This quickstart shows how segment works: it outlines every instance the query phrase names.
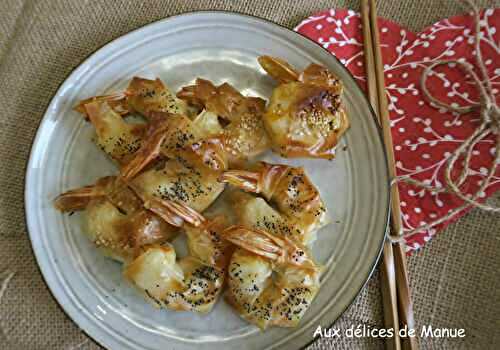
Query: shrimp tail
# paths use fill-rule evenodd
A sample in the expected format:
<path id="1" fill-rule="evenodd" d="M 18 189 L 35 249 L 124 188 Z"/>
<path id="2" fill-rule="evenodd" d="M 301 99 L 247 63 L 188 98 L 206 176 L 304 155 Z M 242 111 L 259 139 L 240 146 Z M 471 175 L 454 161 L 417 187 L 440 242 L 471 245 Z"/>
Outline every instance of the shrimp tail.
<path id="1" fill-rule="evenodd" d="M 250 229 L 241 225 L 234 225 L 229 227 L 222 232 L 222 237 L 228 241 L 239 247 L 258 255 L 262 256 L 271 260 L 279 260 L 281 256 L 281 246 L 285 243 L 280 239 L 273 236 L 265 231 L 257 229 Z"/>
<path id="2" fill-rule="evenodd" d="M 299 80 L 299 73 L 288 63 L 281 59 L 269 56 L 261 56 L 257 59 L 262 68 L 272 77 L 282 83 L 287 83 Z"/>
<path id="3" fill-rule="evenodd" d="M 143 206 L 160 217 L 165 221 L 173 226 L 180 227 L 186 222 L 191 225 L 197 227 L 204 225 L 206 223 L 206 219 L 199 213 L 197 211 L 182 203 L 175 202 L 171 200 L 163 199 L 154 196 L 146 195 L 131 183 L 130 187 L 138 196 L 143 202 Z"/>
<path id="4" fill-rule="evenodd" d="M 148 139 L 146 143 L 141 147 L 130 161 L 122 167 L 120 173 L 123 180 L 127 181 L 133 178 L 153 160 L 160 154 L 161 146 L 167 135 L 159 133 L 155 133 L 152 137 Z"/>
<path id="5" fill-rule="evenodd" d="M 117 180 L 116 176 L 104 176 L 106 177 L 99 178 L 94 185 L 85 186 L 81 188 L 70 190 L 58 196 L 54 201 L 54 206 L 59 210 L 63 212 L 82 210 L 86 208 L 88 204 L 92 199 L 96 199 L 102 197 L 107 197 L 109 194 L 109 190 L 113 187 Z"/>
<path id="6" fill-rule="evenodd" d="M 203 226 L 204 231 L 203 231 L 206 235 L 210 230 L 214 229 L 212 230 L 220 231 L 223 227 L 227 225 L 226 222 L 226 218 L 223 214 L 219 214 L 206 221 L 205 222 Z"/>
<path id="7" fill-rule="evenodd" d="M 215 137 L 213 138 L 207 139 L 200 142 L 196 142 L 189 146 L 192 151 L 196 154 L 200 156 L 204 164 L 216 171 L 221 171 L 226 170 L 228 166 L 227 155 L 221 138 Z"/>
<path id="8" fill-rule="evenodd" d="M 253 253 L 274 261 L 279 264 L 289 264 L 308 269 L 317 269 L 317 265 L 309 256 L 306 249 L 286 237 L 280 238 L 273 235 L 263 230 L 252 228 L 252 229 L 239 225 L 234 225 L 223 231 L 222 236 L 233 244 Z"/>
<path id="9" fill-rule="evenodd" d="M 90 201 L 95 198 L 102 197 L 106 195 L 106 193 L 102 187 L 95 185 L 92 185 L 68 191 L 60 195 L 55 199 L 54 204 L 55 208 L 62 212 L 70 212 L 85 209 Z"/>
<path id="10" fill-rule="evenodd" d="M 290 167 L 286 165 L 275 165 L 262 162 L 260 171 L 256 172 L 240 170 L 232 170 L 224 172 L 220 177 L 219 181 L 228 183 L 248 192 L 257 193 L 261 193 L 269 200 L 273 197 L 275 190 L 282 179 L 290 169 Z"/>
<path id="11" fill-rule="evenodd" d="M 285 243 L 282 247 L 285 253 L 283 255 L 284 260 L 288 263 L 299 267 L 311 269 L 315 270 L 319 268 L 317 264 L 312 260 L 307 252 L 307 249 L 299 244 L 294 242 L 290 239 L 288 237 L 284 237 L 284 241 Z"/>
<path id="12" fill-rule="evenodd" d="M 205 222 L 207 220 L 199 213 L 197 211 L 182 203 L 176 202 L 169 200 L 162 200 L 162 204 L 164 204 L 166 208 L 175 214 L 180 217 L 186 222 L 196 227 L 202 226 Z"/>
<path id="13" fill-rule="evenodd" d="M 231 170 L 223 173 L 219 178 L 220 182 L 228 183 L 245 191 L 255 193 L 261 193 L 260 182 L 260 174 L 255 172 L 240 170 Z"/>
<path id="14" fill-rule="evenodd" d="M 217 96 L 217 87 L 209 81 L 204 79 L 198 78 L 195 83 L 195 85 L 186 86 L 181 89 L 177 94 L 177 98 L 184 100 L 189 103 L 200 108 L 205 108 L 211 99 Z"/>
<path id="15" fill-rule="evenodd" d="M 86 110 L 85 105 L 93 102 L 107 102 L 113 110 L 117 113 L 121 115 L 125 115 L 129 113 L 129 110 L 127 102 L 127 96 L 126 92 L 119 92 L 107 95 L 96 96 L 85 99 L 78 102 L 78 104 L 73 107 L 74 110 L 84 115 L 87 120 L 89 116 Z"/>
<path id="16" fill-rule="evenodd" d="M 181 99 L 188 102 L 193 105 L 199 108 L 204 108 L 205 104 L 203 100 L 199 96 L 196 85 L 191 85 L 193 86 L 188 86 L 182 87 L 182 89 L 178 92 L 176 96 Z"/>
<path id="17" fill-rule="evenodd" d="M 265 108 L 265 101 L 260 98 L 249 98 L 244 96 L 230 84 L 226 83 L 216 86 L 211 82 L 204 79 L 198 78 L 194 85 L 184 87 L 177 93 L 177 97 L 196 107 L 205 109 L 216 114 L 221 118 L 227 121 L 233 121 L 240 118 L 242 111 L 263 112 Z"/>
<path id="18" fill-rule="evenodd" d="M 261 193 L 269 200 L 273 197 L 275 191 L 278 185 L 286 174 L 289 172 L 290 168 L 289 166 L 280 164 L 272 164 L 261 162 L 262 167 L 260 180 L 262 189 Z"/>
<path id="19" fill-rule="evenodd" d="M 145 142 L 130 161 L 121 168 L 121 177 L 126 181 L 127 181 L 133 178 L 153 160 L 158 157 L 161 152 L 161 148 L 162 144 L 168 135 L 168 124 L 163 118 L 155 118 L 152 122 L 146 133 Z"/>
<path id="20" fill-rule="evenodd" d="M 229 241 L 222 239 L 221 233 L 227 226 L 227 219 L 222 215 L 218 215 L 209 219 L 208 219 L 199 227 L 192 229 L 185 229 L 188 236 L 188 245 L 191 255 L 215 267 L 221 271 L 226 270 L 230 259 L 234 250 L 234 245 Z"/>

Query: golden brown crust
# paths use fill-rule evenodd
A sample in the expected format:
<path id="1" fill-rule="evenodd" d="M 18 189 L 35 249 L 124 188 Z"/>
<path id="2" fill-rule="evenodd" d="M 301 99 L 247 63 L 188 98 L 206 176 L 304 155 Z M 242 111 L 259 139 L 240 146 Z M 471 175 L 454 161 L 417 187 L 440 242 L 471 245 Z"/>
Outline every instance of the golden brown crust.
<path id="1" fill-rule="evenodd" d="M 307 84 L 315 85 L 323 88 L 327 88 L 333 93 L 341 94 L 343 87 L 339 79 L 332 73 L 326 68 L 318 64 L 312 63 L 301 73 L 297 80 Z"/>
<path id="2" fill-rule="evenodd" d="M 98 146 L 113 159 L 120 164 L 126 163 L 140 147 L 145 128 L 143 124 L 134 124 L 125 122 L 120 115 L 113 110 L 107 101 L 99 100 L 85 104 L 84 107 L 90 121 L 94 127 L 97 135 L 95 141 Z"/>
<path id="3" fill-rule="evenodd" d="M 207 80 L 197 78 L 195 85 L 183 87 L 176 95 L 191 105 L 211 112 L 216 114 L 225 121 L 226 125 L 224 127 L 220 137 L 228 154 L 230 162 L 232 163 L 255 156 L 263 152 L 269 148 L 270 144 L 262 122 L 262 116 L 265 110 L 266 101 L 257 97 L 245 97 L 227 82 L 217 86 Z"/>
<path id="4" fill-rule="evenodd" d="M 260 194 L 267 200 L 268 205 L 272 203 L 278 211 L 279 215 L 286 222 L 282 224 L 275 222 L 266 224 L 278 227 L 284 226 L 282 233 L 306 245 L 314 240 L 316 231 L 328 222 L 325 206 L 317 189 L 301 167 L 292 167 L 281 164 L 271 164 L 260 161 L 253 171 L 243 170 L 228 170 L 221 175 L 220 180 L 245 191 Z M 246 214 L 242 215 L 240 210 L 236 211 L 238 216 L 261 222 L 263 218 L 257 219 L 261 214 L 256 213 L 256 208 L 252 208 L 253 214 Z M 245 207 L 245 200 L 239 197 L 236 208 Z M 273 216 L 268 212 L 269 217 Z"/>
<path id="5" fill-rule="evenodd" d="M 109 176 L 98 179 L 95 184 L 66 192 L 58 197 L 54 204 L 57 209 L 63 211 L 86 210 L 87 227 L 88 233 L 96 246 L 104 248 L 110 254 L 123 260 L 133 257 L 141 246 L 154 243 L 162 243 L 173 237 L 177 230 L 162 220 L 152 212 L 145 209 L 142 202 L 127 185 L 119 177 Z"/>
<path id="6" fill-rule="evenodd" d="M 241 114 L 247 113 L 260 114 L 264 113 L 265 103 L 263 99 L 256 97 L 245 97 L 227 82 L 217 86 L 208 80 L 197 78 L 195 85 L 183 87 L 177 94 L 177 97 L 197 107 L 206 109 L 229 121 L 233 121 L 239 119 Z"/>
<path id="7" fill-rule="evenodd" d="M 88 113 L 85 107 L 88 104 L 94 102 L 107 102 L 113 111 L 123 116 L 133 112 L 137 112 L 149 120 L 151 113 L 158 112 L 166 112 L 176 114 L 185 114 L 187 110 L 185 103 L 174 96 L 160 79 L 153 80 L 137 77 L 133 77 L 125 91 L 106 95 L 95 96 L 79 101 L 74 110 L 80 113 L 84 114 L 85 118 L 88 118 Z"/>
<path id="8" fill-rule="evenodd" d="M 128 232 L 128 242 L 131 247 L 135 249 L 147 245 L 164 242 L 173 236 L 177 230 L 171 226 L 167 224 L 156 215 L 151 212 L 143 210 L 140 210 L 131 216 L 129 221 L 125 223 L 122 229 Z"/>
<path id="9" fill-rule="evenodd" d="M 164 246 L 152 245 L 127 266 L 123 275 L 134 284 L 144 294 L 145 298 L 158 306 L 178 311 L 194 311 L 204 313 L 209 312 L 215 303 L 222 289 L 224 282 L 224 273 L 190 256 L 177 260 L 173 248 L 168 245 Z"/>
<path id="10" fill-rule="evenodd" d="M 223 236 L 238 246 L 230 262 L 228 277 L 229 293 L 227 300 L 238 312 L 245 319 L 263 329 L 271 325 L 283 327 L 293 327 L 297 325 L 314 298 L 319 286 L 319 277 L 320 269 L 310 257 L 305 249 L 285 238 L 275 236 L 265 231 L 252 229 L 241 226 L 232 226 L 225 230 Z"/>
<path id="11" fill-rule="evenodd" d="M 151 119 L 151 114 L 155 112 L 177 114 L 185 114 L 187 110 L 184 102 L 177 99 L 174 96 L 160 79 L 151 80 L 138 77 L 134 77 L 131 81 L 126 91 L 128 105 L 130 110 L 135 111 L 139 113 L 148 119 Z"/>
<path id="12" fill-rule="evenodd" d="M 316 64 L 309 65 L 301 74 L 296 76 L 283 73 L 284 67 L 290 67 L 279 59 L 266 58 L 262 60 L 266 66 L 266 70 L 273 76 L 278 75 L 278 79 L 281 83 L 273 92 L 268 109 L 264 115 L 264 125 L 270 136 L 273 143 L 273 149 L 285 157 L 306 157 L 332 159 L 335 155 L 335 148 L 340 137 L 349 126 L 345 112 L 341 103 L 342 83 L 326 68 Z M 285 78 L 280 78 L 280 74 L 284 74 Z"/>

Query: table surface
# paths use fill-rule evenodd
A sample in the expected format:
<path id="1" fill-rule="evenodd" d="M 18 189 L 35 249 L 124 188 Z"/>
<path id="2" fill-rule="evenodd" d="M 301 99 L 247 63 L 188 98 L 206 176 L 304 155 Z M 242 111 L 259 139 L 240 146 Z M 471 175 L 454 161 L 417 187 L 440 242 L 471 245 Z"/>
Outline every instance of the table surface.
<path id="1" fill-rule="evenodd" d="M 178 0 L 138 1 L 128 0 L 112 1 L 73 0 L 69 1 L 3 0 L 0 15 L 0 105 L 4 106 L 0 122 L 0 188 L 4 191 L 0 197 L 0 272 L 8 270 L 16 272 L 0 302 L 0 343 L 7 349 L 100 349 L 61 310 L 43 282 L 31 249 L 25 225 L 23 202 L 24 174 L 31 144 L 39 122 L 51 98 L 68 74 L 86 57 L 107 42 L 147 23 L 182 12 L 205 9 L 222 9 L 256 15 L 292 28 L 304 18 L 317 11 L 337 7 L 359 9 L 359 1 L 289 0 L 257 1 Z M 474 210 L 442 232 L 420 251 L 412 255 L 408 260 L 417 326 L 429 325 L 448 328 L 466 328 L 466 337 L 461 339 L 420 338 L 421 348 L 478 349 L 492 349 L 500 343 L 500 237 L 500 216 Z M 418 31 L 440 19 L 465 12 L 459 3 L 452 0 L 386 0 L 378 2 L 379 15 L 399 22 L 410 30 Z M 383 324 L 378 272 L 376 272 L 356 300 L 333 327 L 342 328 L 360 325 L 380 328 Z M 310 349 L 382 349 L 385 343 L 379 338 L 349 339 L 319 339 Z M 483 7 L 500 6 L 499 1 L 475 1 Z M 490 202 L 500 205 L 498 197 Z"/>

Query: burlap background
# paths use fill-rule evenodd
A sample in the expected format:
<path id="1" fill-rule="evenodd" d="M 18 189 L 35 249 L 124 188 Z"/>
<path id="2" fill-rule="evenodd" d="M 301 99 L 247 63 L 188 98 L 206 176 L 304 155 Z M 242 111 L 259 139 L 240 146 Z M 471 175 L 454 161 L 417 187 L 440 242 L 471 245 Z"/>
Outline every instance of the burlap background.
<path id="1" fill-rule="evenodd" d="M 251 14 L 266 18 L 291 28 L 314 11 L 338 6 L 358 9 L 358 1 L 275 0 L 271 1 L 162 0 L 156 1 L 104 1 L 79 0 L 69 1 L 1 0 L 0 5 L 0 168 L 0 272 L 9 269 L 16 272 L 0 305 L 0 349 L 98 349 L 61 310 L 51 296 L 42 279 L 33 257 L 24 222 L 23 201 L 23 182 L 25 166 L 32 140 L 39 122 L 53 94 L 64 79 L 84 58 L 107 42 L 144 24 L 182 12 L 200 9 L 223 9 Z M 425 339 L 420 341 L 422 348 L 477 349 L 492 349 L 500 347 L 500 217 L 475 210 L 442 233 L 422 250 L 409 259 L 410 274 L 414 297 L 416 319 L 419 325 L 430 324 L 436 327 L 466 327 L 467 337 L 462 340 Z M 432 1 L 386 0 L 379 3 L 379 15 L 398 21 L 412 30 L 417 31 L 439 19 L 463 12 L 460 6 L 453 0 Z M 353 323 L 382 327 L 378 272 L 373 277 L 356 301 L 337 323 L 337 327 L 347 327 Z M 383 347 L 383 342 L 375 339 L 347 340 L 320 340 L 312 345 L 312 349 L 376 349 Z M 479 1 L 481 6 L 500 6 L 499 1 Z"/>

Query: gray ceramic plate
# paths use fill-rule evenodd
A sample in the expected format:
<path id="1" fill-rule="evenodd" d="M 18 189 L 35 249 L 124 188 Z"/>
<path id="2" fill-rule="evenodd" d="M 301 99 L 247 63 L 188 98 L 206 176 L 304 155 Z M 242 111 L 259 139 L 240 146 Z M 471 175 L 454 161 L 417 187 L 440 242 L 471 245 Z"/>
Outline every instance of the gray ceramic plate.
<path id="1" fill-rule="evenodd" d="M 387 225 L 389 197 L 385 155 L 373 114 L 365 97 L 350 75 L 333 56 L 311 41 L 278 25 L 256 18 L 231 13 L 215 12 L 199 12 L 169 18 L 138 29 L 104 46 L 78 67 L 62 85 L 52 101 L 41 123 L 33 146 L 27 171 L 25 196 L 27 221 L 34 251 L 44 277 L 53 294 L 66 312 L 82 329 L 98 342 L 111 349 L 186 349 L 201 345 L 206 349 L 233 349 L 298 348 L 312 341 L 313 332 L 319 324 L 326 327 L 333 323 L 354 299 L 370 275 L 379 256 Z M 316 160 L 290 160 L 285 162 L 304 166 L 320 190 L 332 217 L 332 223 L 319 233 L 313 251 L 318 261 L 326 266 L 321 290 L 297 329 L 273 329 L 263 332 L 245 322 L 222 300 L 209 315 L 156 310 L 148 304 L 122 280 L 120 265 L 100 255 L 82 233 L 81 215 L 64 216 L 54 210 L 51 203 L 55 196 L 68 189 L 95 182 L 95 178 L 117 172 L 114 167 L 91 141 L 94 129 L 70 108 L 80 99 L 124 88 L 131 76 L 159 77 L 175 91 L 181 86 L 192 82 L 198 76 L 218 82 L 228 81 L 245 94 L 268 97 L 275 83 L 259 68 L 256 58 L 263 54 L 281 57 L 300 69 L 312 61 L 322 64 L 339 76 L 345 85 L 345 102 L 352 125 L 344 139 L 347 149 L 338 151 L 338 156 L 334 161 Z M 285 161 L 270 154 L 266 160 Z"/>

